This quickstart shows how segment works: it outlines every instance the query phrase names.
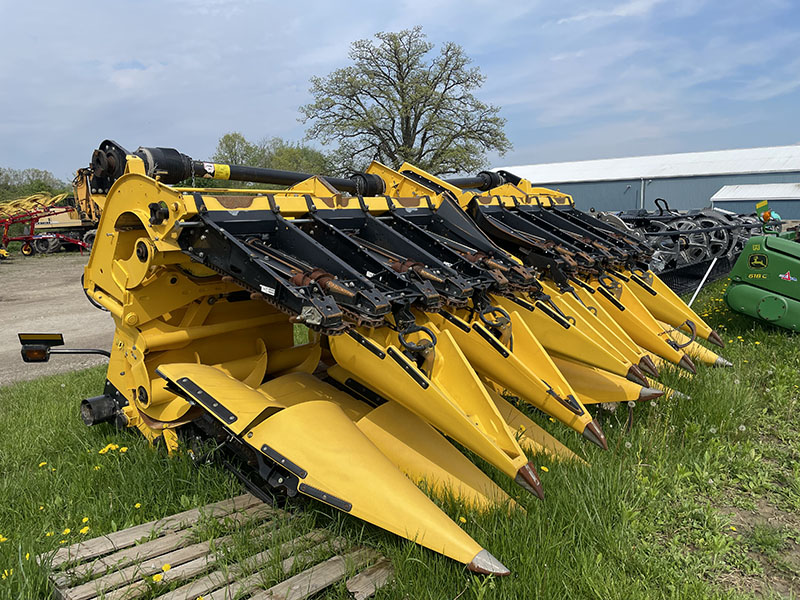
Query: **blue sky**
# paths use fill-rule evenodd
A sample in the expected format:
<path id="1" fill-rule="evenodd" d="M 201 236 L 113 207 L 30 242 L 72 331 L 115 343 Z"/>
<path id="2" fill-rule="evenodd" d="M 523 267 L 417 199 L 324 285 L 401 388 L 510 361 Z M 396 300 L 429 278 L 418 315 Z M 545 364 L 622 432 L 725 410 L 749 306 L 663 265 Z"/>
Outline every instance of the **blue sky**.
<path id="1" fill-rule="evenodd" d="M 277 2 L 238 0 L 191 0 L 66 2 L 54 0 L 28 2 L 0 1 L 0 167 L 42 167 L 65 179 L 87 162 L 98 143 L 108 137 L 131 149 L 141 145 L 173 146 L 196 158 L 210 157 L 221 134 L 236 130 L 253 139 L 275 136 L 296 140 L 305 136 L 296 107 L 309 101 L 309 78 L 345 65 L 350 42 L 384 30 L 397 30 L 422 24 L 431 42 L 458 41 L 488 78 L 478 96 L 501 107 L 514 149 L 502 158 L 490 157 L 492 164 L 517 164 L 800 143 L 800 9 L 795 2 L 767 0 L 686 1 L 632 0 L 503 3 L 438 0 L 377 2 Z"/>

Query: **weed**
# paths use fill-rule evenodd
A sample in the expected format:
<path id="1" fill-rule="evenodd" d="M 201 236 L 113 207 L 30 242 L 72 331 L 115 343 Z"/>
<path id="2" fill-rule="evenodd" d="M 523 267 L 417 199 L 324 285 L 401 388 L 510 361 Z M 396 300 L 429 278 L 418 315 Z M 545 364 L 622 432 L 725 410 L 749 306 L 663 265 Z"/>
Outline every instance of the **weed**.
<path id="1" fill-rule="evenodd" d="M 592 464 L 588 467 L 536 458 L 547 496 L 544 502 L 534 499 L 474 455 L 468 457 L 503 487 L 526 512 L 501 508 L 479 513 L 448 497 L 438 503 L 454 520 L 465 517 L 464 529 L 513 571 L 509 578 L 491 579 L 472 576 L 459 564 L 318 503 L 294 500 L 288 505 L 297 516 L 265 536 L 236 535 L 233 547 L 219 554 L 227 566 L 316 528 L 325 528 L 329 536 L 374 546 L 391 559 L 396 571 L 395 583 L 379 592 L 376 598 L 471 598 L 724 599 L 749 597 L 727 586 L 726 577 L 768 577 L 753 552 L 770 554 L 778 565 L 793 532 L 768 526 L 735 532 L 725 507 L 753 510 L 766 503 L 788 514 L 800 513 L 800 434 L 798 430 L 800 347 L 792 335 L 729 312 L 721 300 L 722 281 L 703 291 L 696 307 L 733 342 L 720 352 L 736 366 L 730 369 L 701 368 L 692 379 L 666 367 L 660 380 L 692 398 L 636 404 L 632 431 L 625 433 L 626 409 L 605 418 L 604 427 L 611 450 L 604 453 L 564 427 L 529 412 L 544 427 Z M 152 449 L 135 431 L 117 431 L 110 426 L 85 427 L 78 416 L 78 400 L 100 393 L 105 370 L 96 368 L 0 388 L 0 521 L 0 576 L 0 599 L 49 597 L 47 570 L 32 558 L 88 536 L 101 535 L 242 492 L 232 475 L 214 465 L 195 465 L 183 452 L 171 458 L 161 449 Z M 282 577 L 277 557 L 263 571 L 265 585 Z M 788 589 L 799 589 L 798 578 L 788 567 L 779 573 Z M 325 597 L 347 598 L 345 587 L 337 586 Z M 305 341 L 304 332 L 297 330 L 297 343 Z M 99 454 L 110 443 L 119 448 Z M 85 537 L 79 531 L 86 525 L 91 529 Z"/>

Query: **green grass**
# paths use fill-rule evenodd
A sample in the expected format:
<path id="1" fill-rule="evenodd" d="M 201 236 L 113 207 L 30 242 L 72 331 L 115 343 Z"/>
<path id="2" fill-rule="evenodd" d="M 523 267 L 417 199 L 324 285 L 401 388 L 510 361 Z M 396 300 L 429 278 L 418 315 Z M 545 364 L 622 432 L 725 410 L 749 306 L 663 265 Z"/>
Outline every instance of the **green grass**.
<path id="1" fill-rule="evenodd" d="M 800 347 L 795 336 L 730 313 L 721 300 L 724 281 L 706 289 L 695 307 L 731 341 L 721 353 L 735 364 L 731 369 L 702 368 L 692 380 L 665 371 L 661 380 L 691 396 L 690 400 L 658 401 L 637 406 L 632 430 L 625 434 L 622 414 L 605 418 L 604 427 L 611 450 L 602 452 L 556 423 L 537 419 L 550 431 L 593 464 L 588 468 L 536 458 L 547 497 L 543 503 L 523 493 L 478 459 L 471 457 L 528 511 L 509 514 L 500 511 L 478 514 L 450 500 L 440 503 L 452 518 L 465 517 L 464 529 L 512 570 L 510 578 L 478 578 L 451 561 L 314 502 L 294 503 L 296 531 L 320 526 L 355 543 L 371 543 L 393 560 L 396 582 L 378 593 L 377 598 L 579 598 L 616 599 L 752 597 L 730 586 L 737 578 L 780 579 L 786 589 L 800 590 L 800 565 L 782 554 L 800 535 L 796 519 L 779 525 L 759 522 L 756 508 L 767 503 L 778 515 L 800 515 L 800 380 Z M 0 598 L 34 598 L 48 595 L 46 573 L 31 560 L 34 555 L 81 538 L 82 517 L 89 517 L 89 537 L 120 529 L 241 492 L 234 478 L 215 466 L 196 467 L 184 456 L 167 457 L 162 449 L 152 449 L 134 432 L 118 432 L 110 427 L 85 428 L 78 416 L 78 399 L 98 394 L 104 380 L 101 368 L 0 388 L 0 536 L 0 571 L 15 570 L 0 583 Z M 340 585 L 324 597 L 347 598 L 346 590 Z M 129 450 L 97 453 L 111 442 Z"/>

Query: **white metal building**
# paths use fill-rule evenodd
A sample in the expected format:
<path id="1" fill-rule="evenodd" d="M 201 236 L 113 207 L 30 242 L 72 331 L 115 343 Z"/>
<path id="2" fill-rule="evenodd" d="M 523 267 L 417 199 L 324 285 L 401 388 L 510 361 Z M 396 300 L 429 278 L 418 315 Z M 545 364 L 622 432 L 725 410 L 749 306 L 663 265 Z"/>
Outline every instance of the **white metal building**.
<path id="1" fill-rule="evenodd" d="M 734 212 L 744 212 L 751 211 L 753 206 L 758 202 L 765 200 L 769 202 L 769 208 L 778 212 L 785 219 L 795 219 L 800 218 L 798 207 L 800 207 L 800 183 L 779 183 L 777 184 L 759 184 L 729 185 L 722 188 L 711 198 L 712 206 Z"/>
<path id="2" fill-rule="evenodd" d="M 663 198 L 676 209 L 701 208 L 709 205 L 712 196 L 725 186 L 743 187 L 743 184 L 797 184 L 800 180 L 800 145 L 770 147 L 673 154 L 570 162 L 500 167 L 537 184 L 558 189 L 574 196 L 578 208 L 604 210 L 629 210 L 642 207 L 653 210 L 655 198 Z M 800 218 L 800 200 L 783 202 L 778 210 L 786 218 Z M 746 213 L 753 212 L 754 204 L 747 206 L 745 201 L 728 205 Z"/>

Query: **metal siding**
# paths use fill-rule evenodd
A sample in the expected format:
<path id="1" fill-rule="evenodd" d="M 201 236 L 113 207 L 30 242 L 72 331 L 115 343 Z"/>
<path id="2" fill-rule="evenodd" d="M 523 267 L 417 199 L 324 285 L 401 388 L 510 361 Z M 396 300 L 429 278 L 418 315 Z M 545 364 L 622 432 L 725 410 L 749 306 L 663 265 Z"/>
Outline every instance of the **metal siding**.
<path id="1" fill-rule="evenodd" d="M 556 189 L 573 196 L 577 208 L 587 211 L 593 208 L 598 211 L 632 210 L 638 208 L 640 183 L 639 179 L 628 181 L 600 182 L 550 184 L 545 187 Z"/>
<path id="2" fill-rule="evenodd" d="M 800 145 L 782 146 L 631 157 L 608 159 L 500 167 L 526 179 L 543 183 L 557 181 L 574 183 L 625 180 L 636 178 L 671 178 L 751 173 L 756 174 L 796 171 L 800 163 Z"/>
<path id="3" fill-rule="evenodd" d="M 645 209 L 655 210 L 654 200 L 659 197 L 664 198 L 672 208 L 683 210 L 710 206 L 710 198 L 725 185 L 743 184 L 788 183 L 797 182 L 800 178 L 800 170 L 784 173 L 718 175 L 646 180 L 645 193 Z M 546 184 L 546 186 L 572 195 L 578 208 L 585 210 L 593 208 L 599 211 L 610 211 L 631 210 L 639 207 L 639 191 L 642 180 L 636 179 L 614 181 L 598 182 L 567 182 Z M 787 205 L 787 212 L 794 214 L 795 209 L 794 205 Z M 745 214 L 753 212 L 755 203 L 753 202 Z M 796 209 L 800 210 L 800 201 Z"/>
<path id="4" fill-rule="evenodd" d="M 712 202 L 740 201 L 744 200 L 749 201 L 764 200 L 800 200 L 800 183 L 773 183 L 769 184 L 750 184 L 728 185 L 723 187 L 711 198 Z"/>
<path id="5" fill-rule="evenodd" d="M 773 200 L 769 200 L 769 208 L 777 212 L 783 220 L 800 220 L 800 201 L 796 200 Z M 720 209 L 743 214 L 749 214 L 754 212 L 754 208 L 755 202 L 750 200 L 738 200 L 736 201 L 731 201 L 715 203 L 715 207 Z"/>

